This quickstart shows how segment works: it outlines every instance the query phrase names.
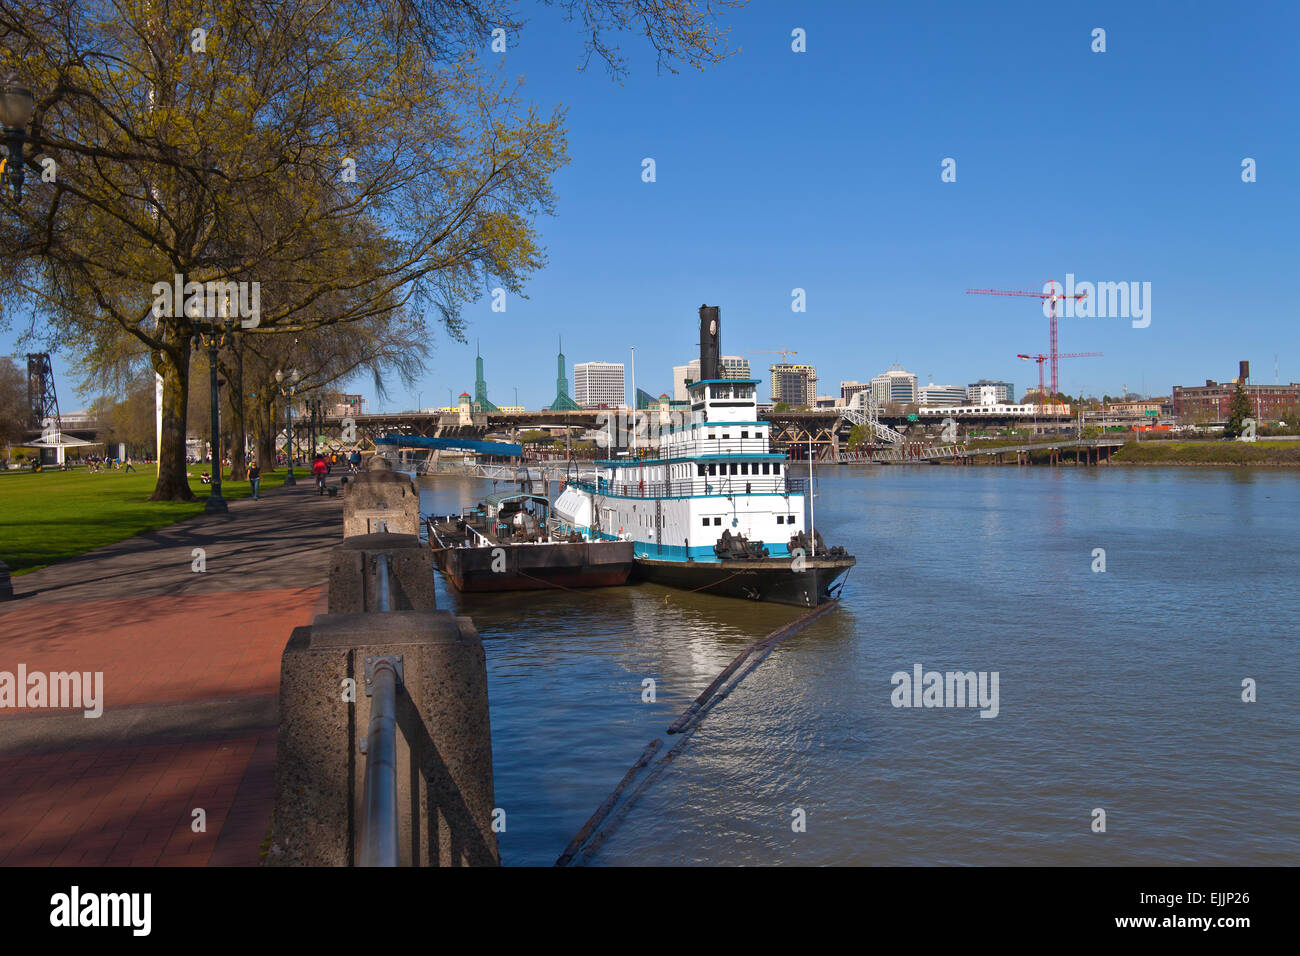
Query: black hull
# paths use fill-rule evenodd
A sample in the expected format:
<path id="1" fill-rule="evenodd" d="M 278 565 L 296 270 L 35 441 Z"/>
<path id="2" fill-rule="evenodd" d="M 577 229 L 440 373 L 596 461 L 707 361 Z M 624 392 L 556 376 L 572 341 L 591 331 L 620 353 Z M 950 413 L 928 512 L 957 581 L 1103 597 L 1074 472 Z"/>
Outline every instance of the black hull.
<path id="1" fill-rule="evenodd" d="M 807 560 L 803 570 L 794 571 L 790 560 L 776 560 L 701 562 L 669 561 L 637 558 L 634 579 L 699 593 L 813 608 L 837 596 L 836 582 L 857 562 L 851 557 L 844 558 Z"/>
<path id="2" fill-rule="evenodd" d="M 432 548 L 437 567 L 458 591 L 471 593 L 525 590 L 564 589 L 617 586 L 626 584 L 632 570 L 633 546 L 631 542 L 555 543 L 467 548 Z"/>

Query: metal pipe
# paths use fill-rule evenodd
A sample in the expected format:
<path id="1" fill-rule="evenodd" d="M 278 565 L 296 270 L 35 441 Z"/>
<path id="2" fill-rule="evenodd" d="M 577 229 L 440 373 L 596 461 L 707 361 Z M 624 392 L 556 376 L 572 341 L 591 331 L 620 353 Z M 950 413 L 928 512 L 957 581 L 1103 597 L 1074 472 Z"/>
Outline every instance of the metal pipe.
<path id="1" fill-rule="evenodd" d="M 371 678 L 371 713 L 368 733 L 363 802 L 363 821 L 361 865 L 369 867 L 397 867 L 398 861 L 397 781 L 396 749 L 396 708 L 397 672 L 392 661 L 380 658 L 373 663 Z"/>
<path id="2" fill-rule="evenodd" d="M 389 580 L 389 553 L 382 552 L 377 556 L 378 570 L 379 612 L 390 612 Z"/>

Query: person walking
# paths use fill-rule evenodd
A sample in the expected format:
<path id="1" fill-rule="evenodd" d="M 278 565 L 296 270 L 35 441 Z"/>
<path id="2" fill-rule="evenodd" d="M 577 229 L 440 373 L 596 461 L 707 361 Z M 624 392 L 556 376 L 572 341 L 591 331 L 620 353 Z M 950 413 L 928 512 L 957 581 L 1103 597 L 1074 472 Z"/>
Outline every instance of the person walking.
<path id="1" fill-rule="evenodd" d="M 251 489 L 251 498 L 258 501 L 261 477 L 260 470 L 255 460 L 250 462 L 248 470 L 248 477 Z"/>
<path id="2" fill-rule="evenodd" d="M 326 479 L 328 468 L 322 454 L 317 453 L 312 466 L 312 471 L 316 478 L 318 495 L 325 495 Z"/>

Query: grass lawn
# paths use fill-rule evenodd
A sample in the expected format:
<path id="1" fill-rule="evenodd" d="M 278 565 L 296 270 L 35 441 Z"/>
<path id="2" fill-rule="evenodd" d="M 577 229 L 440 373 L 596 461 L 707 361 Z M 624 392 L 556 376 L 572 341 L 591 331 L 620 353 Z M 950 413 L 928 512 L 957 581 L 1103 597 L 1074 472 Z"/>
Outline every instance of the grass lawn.
<path id="1" fill-rule="evenodd" d="M 16 576 L 148 531 L 159 529 L 203 512 L 210 488 L 198 479 L 207 466 L 190 465 L 191 487 L 198 499 L 189 503 L 147 501 L 157 481 L 153 466 L 144 465 L 136 472 L 112 471 L 90 474 L 83 467 L 72 471 L 0 471 L 0 558 Z M 223 482 L 223 498 L 237 500 L 252 495 L 248 482 Z M 263 472 L 261 491 L 282 487 L 285 471 Z"/>

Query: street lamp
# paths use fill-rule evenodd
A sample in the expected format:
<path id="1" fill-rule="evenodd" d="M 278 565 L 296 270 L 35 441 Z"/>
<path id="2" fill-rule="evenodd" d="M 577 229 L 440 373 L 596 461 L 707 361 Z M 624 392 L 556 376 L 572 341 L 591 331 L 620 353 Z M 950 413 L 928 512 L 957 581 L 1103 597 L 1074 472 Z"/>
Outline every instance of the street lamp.
<path id="1" fill-rule="evenodd" d="M 206 344 L 209 350 L 211 412 L 210 416 L 212 465 L 212 489 L 205 506 L 205 514 L 228 514 L 228 506 L 222 494 L 221 456 L 219 426 L 219 396 L 217 362 L 219 348 L 229 344 L 235 326 L 233 320 L 227 319 L 222 327 L 214 316 L 207 324 L 207 331 L 198 323 L 192 339 L 196 349 Z"/>
<path id="2" fill-rule="evenodd" d="M 286 377 L 282 370 L 277 370 L 275 378 L 280 394 L 286 397 L 286 446 L 288 466 L 288 471 L 284 484 L 288 486 L 296 486 L 297 482 L 293 465 L 293 435 L 292 412 L 292 397 L 300 377 L 299 372 L 294 368 L 287 377 L 288 381 L 284 385 Z"/>
<path id="3" fill-rule="evenodd" d="M 33 94 L 21 84 L 16 75 L 11 73 L 0 80 L 0 125 L 3 129 L 3 138 L 8 151 L 8 157 L 6 161 L 4 179 L 12 186 L 16 203 L 21 203 L 24 178 L 23 157 L 23 148 L 26 137 L 26 128 L 31 119 L 35 104 Z"/>

